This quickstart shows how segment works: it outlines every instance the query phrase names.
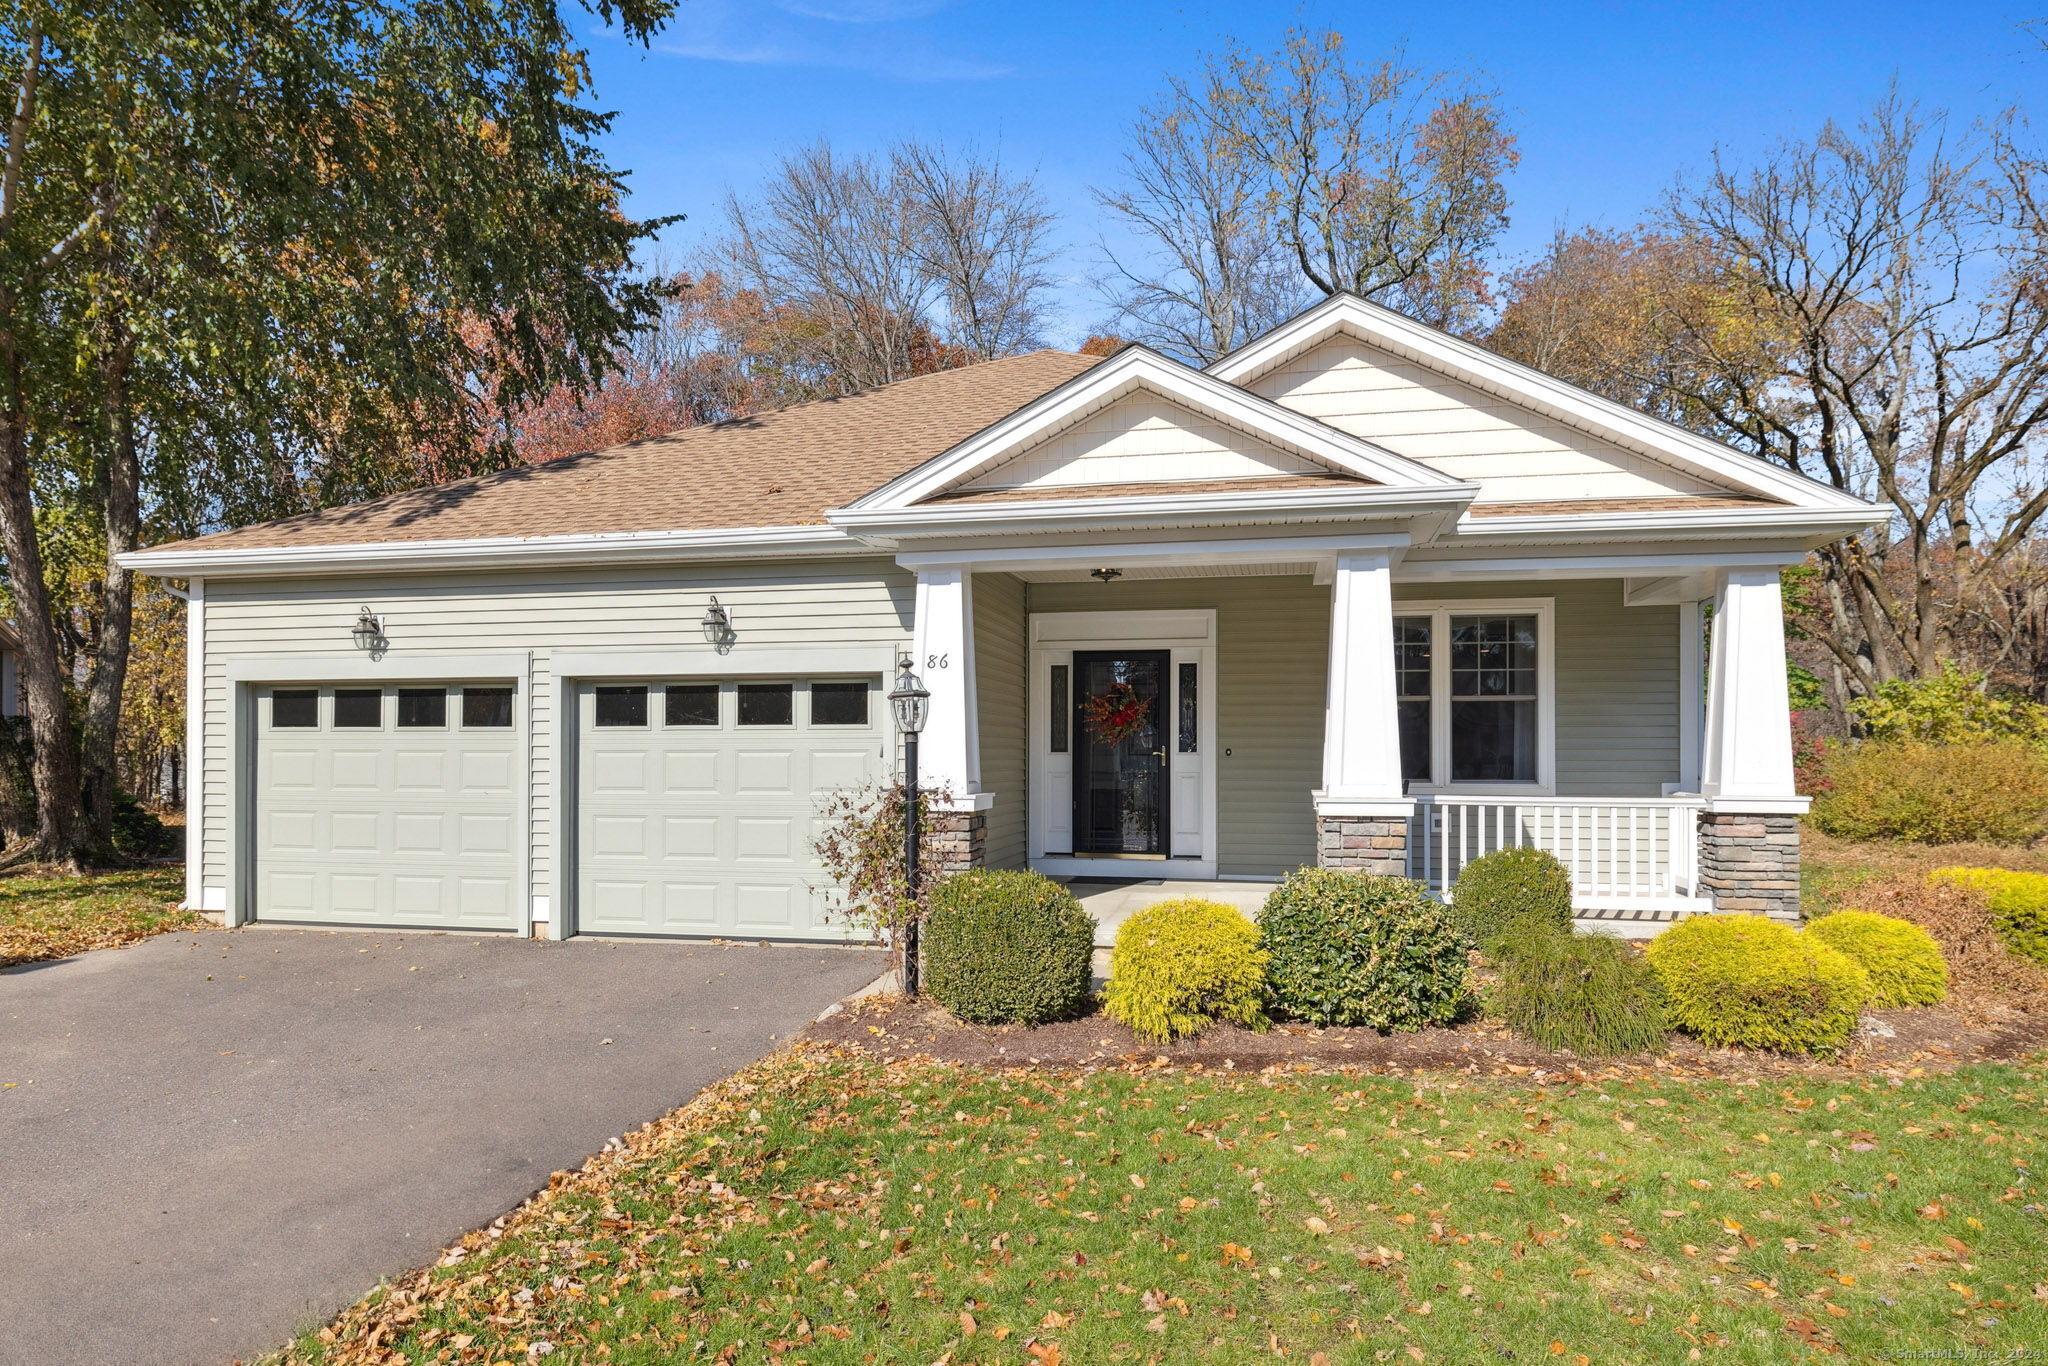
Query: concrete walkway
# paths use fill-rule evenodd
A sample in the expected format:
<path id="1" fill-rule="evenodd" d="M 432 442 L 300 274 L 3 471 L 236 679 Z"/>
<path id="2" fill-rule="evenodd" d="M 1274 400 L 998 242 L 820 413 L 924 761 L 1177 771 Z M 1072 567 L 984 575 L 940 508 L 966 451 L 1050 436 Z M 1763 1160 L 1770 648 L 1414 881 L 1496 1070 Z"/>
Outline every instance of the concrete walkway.
<path id="1" fill-rule="evenodd" d="M 887 966 L 884 954 L 861 950 L 573 940 L 562 944 L 469 936 L 249 929 L 162 937 L 131 948 L 0 972 L 0 1364 L 180 1366 L 254 1358 L 508 1209 L 614 1137 L 680 1104 L 708 1083 L 763 1054 Z"/>

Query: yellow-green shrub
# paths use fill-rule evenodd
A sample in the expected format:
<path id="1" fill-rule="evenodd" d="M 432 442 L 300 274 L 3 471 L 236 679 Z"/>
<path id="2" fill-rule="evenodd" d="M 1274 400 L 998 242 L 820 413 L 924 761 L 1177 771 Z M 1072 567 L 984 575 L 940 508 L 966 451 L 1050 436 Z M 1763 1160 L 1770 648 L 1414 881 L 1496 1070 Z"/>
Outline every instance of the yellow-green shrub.
<path id="1" fill-rule="evenodd" d="M 1928 875 L 1931 881 L 1948 882 L 1985 893 L 1989 910 L 2007 951 L 2048 967 L 2048 875 L 1987 868 L 1947 867 Z"/>
<path id="2" fill-rule="evenodd" d="M 2048 755 L 2022 740 L 2003 740 L 1950 744 L 1910 741 L 1869 742 L 1830 749 L 1823 767 L 1829 789 L 1815 800 L 1809 819 L 1824 833 L 1850 840 L 1894 839 L 1923 843 L 1981 842 L 1999 844 L 2025 843 L 2048 829 Z"/>
<path id="3" fill-rule="evenodd" d="M 1869 976 L 1853 959 L 1821 942 L 1762 916 L 1711 914 L 1690 917 L 1660 934 L 1648 946 L 1647 955 L 1666 993 L 1668 1023 L 1710 1044 L 1825 1055 L 1837 1051 L 1850 1038 L 1872 990 Z"/>
<path id="4" fill-rule="evenodd" d="M 1262 1009 L 1268 955 L 1258 947 L 1257 929 L 1240 911 L 1221 903 L 1194 898 L 1163 901 L 1135 913 L 1117 930 L 1104 1002 L 1106 1012 L 1145 1037 L 1163 1041 L 1194 1035 L 1220 1018 L 1260 1030 L 1267 1023 Z"/>
<path id="5" fill-rule="evenodd" d="M 1950 971 L 1937 943 L 1925 929 L 1908 921 L 1860 910 L 1844 909 L 1808 924 L 1804 933 L 1847 955 L 1863 968 L 1871 980 L 1871 1005 L 1882 1007 L 1923 1006 L 1939 1002 L 1946 996 Z"/>

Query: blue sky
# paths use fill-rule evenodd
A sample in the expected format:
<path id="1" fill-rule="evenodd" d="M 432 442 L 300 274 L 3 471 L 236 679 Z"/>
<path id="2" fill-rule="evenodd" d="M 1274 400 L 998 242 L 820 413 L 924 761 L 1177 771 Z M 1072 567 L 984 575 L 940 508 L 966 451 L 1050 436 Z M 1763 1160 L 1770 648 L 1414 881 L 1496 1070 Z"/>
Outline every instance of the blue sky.
<path id="1" fill-rule="evenodd" d="M 1498 84 L 1520 140 L 1522 163 L 1511 181 L 1510 255 L 1533 254 L 1560 224 L 1629 225 L 1681 168 L 1701 166 L 1716 145 L 1739 154 L 1866 109 L 1893 76 L 1921 103 L 1972 117 L 2048 93 L 2048 55 L 2020 26 L 2048 12 L 2048 0 L 2008 4 L 1887 0 L 1822 4 L 1276 4 L 1168 5 L 1145 0 L 1075 3 L 1070 0 L 682 0 L 678 17 L 647 52 L 593 28 L 589 36 L 599 102 L 619 115 L 606 145 L 615 165 L 630 170 L 634 213 L 691 215 L 663 238 L 672 256 L 716 227 L 726 188 L 746 190 L 778 154 L 827 134 L 839 149 L 869 151 L 906 135 L 999 149 L 1009 164 L 1033 170 L 1062 221 L 1062 313 L 1050 339 L 1074 343 L 1107 316 L 1089 284 L 1101 229 L 1089 190 L 1116 177 L 1124 128 L 1169 72 L 1185 72 L 1228 37 L 1270 49 L 1292 23 L 1342 30 L 1352 51 L 1372 58 L 1404 45 L 1416 65 L 1484 73 Z M 2048 137 L 2048 103 L 2035 131 Z"/>

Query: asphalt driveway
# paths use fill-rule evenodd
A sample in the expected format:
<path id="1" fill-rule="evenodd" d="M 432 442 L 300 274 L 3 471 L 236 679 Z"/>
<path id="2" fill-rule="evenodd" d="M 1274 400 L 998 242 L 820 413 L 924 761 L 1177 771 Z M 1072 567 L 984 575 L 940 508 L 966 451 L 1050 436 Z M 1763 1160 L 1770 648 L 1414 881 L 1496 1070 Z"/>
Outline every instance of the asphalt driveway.
<path id="1" fill-rule="evenodd" d="M 711 1081 L 760 1056 L 884 968 L 883 955 L 861 950 L 572 940 L 563 944 L 467 936 L 257 929 L 164 936 L 138 946 L 0 973 L 0 1363 L 220 1363 L 261 1354 L 508 1208 L 618 1135 L 678 1105 Z"/>

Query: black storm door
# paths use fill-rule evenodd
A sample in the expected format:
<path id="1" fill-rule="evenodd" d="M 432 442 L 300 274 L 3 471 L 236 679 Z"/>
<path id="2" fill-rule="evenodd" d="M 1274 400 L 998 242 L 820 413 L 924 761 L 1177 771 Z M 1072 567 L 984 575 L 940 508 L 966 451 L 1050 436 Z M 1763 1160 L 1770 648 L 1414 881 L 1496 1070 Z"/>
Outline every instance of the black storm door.
<path id="1" fill-rule="evenodd" d="M 1074 837 L 1076 854 L 1162 856 L 1167 853 L 1167 761 L 1169 742 L 1166 696 L 1171 655 L 1163 651 L 1076 652 L 1074 656 Z"/>

